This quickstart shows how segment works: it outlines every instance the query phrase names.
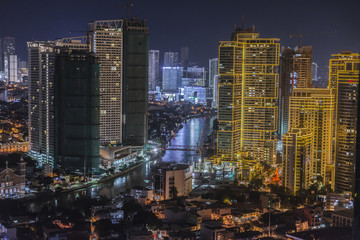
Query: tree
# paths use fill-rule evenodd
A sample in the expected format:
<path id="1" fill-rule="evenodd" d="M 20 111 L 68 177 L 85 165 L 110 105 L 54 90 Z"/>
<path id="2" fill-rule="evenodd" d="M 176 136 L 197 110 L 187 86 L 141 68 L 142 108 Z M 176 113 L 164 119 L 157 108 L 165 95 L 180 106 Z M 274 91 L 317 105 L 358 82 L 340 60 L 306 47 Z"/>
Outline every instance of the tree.
<path id="1" fill-rule="evenodd" d="M 252 190 L 254 191 L 258 191 L 260 188 L 264 186 L 263 181 L 263 179 L 259 178 L 253 178 L 250 182 L 248 187 Z"/>
<path id="2" fill-rule="evenodd" d="M 171 197 L 172 198 L 176 198 L 178 194 L 178 191 L 176 187 L 174 186 L 173 186 L 169 189 L 169 193 Z"/>
<path id="3" fill-rule="evenodd" d="M 102 219 L 94 223 L 96 232 L 99 237 L 106 237 L 110 236 L 110 231 L 112 228 L 112 224 L 110 220 L 108 219 Z"/>
<path id="4" fill-rule="evenodd" d="M 138 225 L 143 224 L 147 225 L 149 229 L 154 230 L 156 230 L 161 227 L 162 221 L 156 217 L 156 216 L 153 212 L 149 212 L 142 210 L 141 210 L 134 216 L 133 223 L 134 224 Z"/>
<path id="5" fill-rule="evenodd" d="M 114 167 L 113 167 L 109 169 L 108 168 L 108 172 L 112 175 L 113 175 L 115 171 Z"/>

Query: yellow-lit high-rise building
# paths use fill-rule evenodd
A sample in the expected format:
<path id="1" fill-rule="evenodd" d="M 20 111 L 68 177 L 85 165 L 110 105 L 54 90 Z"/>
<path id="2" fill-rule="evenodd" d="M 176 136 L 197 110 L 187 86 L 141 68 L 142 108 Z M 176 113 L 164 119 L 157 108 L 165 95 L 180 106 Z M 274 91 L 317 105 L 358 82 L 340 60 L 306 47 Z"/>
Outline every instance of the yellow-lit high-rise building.
<path id="1" fill-rule="evenodd" d="M 359 61 L 359 54 L 357 53 L 353 53 L 348 51 L 344 51 L 338 54 L 333 54 L 332 57 L 329 62 L 329 88 L 333 88 L 335 89 L 337 88 L 339 71 L 344 71 L 347 63 L 351 64 Z"/>
<path id="2" fill-rule="evenodd" d="M 334 147 L 335 107 L 335 97 L 334 90 L 322 88 L 297 88 L 299 89 L 293 89 L 293 95 L 290 97 L 289 110 L 290 121 L 289 122 L 290 130 L 300 127 L 305 127 L 312 134 L 313 140 L 313 153 L 311 157 L 312 179 L 323 182 L 321 184 L 329 184 L 334 188 Z"/>
<path id="3" fill-rule="evenodd" d="M 335 140 L 336 144 L 335 151 L 335 157 L 336 161 L 335 168 L 335 191 L 354 191 L 355 161 L 357 117 L 358 91 L 360 64 L 360 54 L 349 52 L 342 52 L 339 54 L 334 54 L 330 60 L 329 69 L 329 88 L 335 89 L 336 93 L 336 119 Z"/>
<path id="4" fill-rule="evenodd" d="M 219 51 L 219 73 L 218 96 L 218 120 L 219 124 L 217 150 L 217 155 L 226 161 L 235 161 L 243 150 L 248 152 L 249 156 L 259 161 L 273 162 L 276 158 L 276 144 L 277 142 L 275 134 L 277 130 L 278 109 L 277 105 L 279 81 L 278 66 L 279 68 L 279 39 L 273 38 L 260 38 L 253 28 L 246 30 L 237 28 L 233 34 L 231 41 L 226 41 L 220 42 Z"/>
<path id="5" fill-rule="evenodd" d="M 313 133 L 306 128 L 293 128 L 285 134 L 284 133 L 283 139 L 284 169 L 283 167 L 284 177 L 284 186 L 290 189 L 294 194 L 301 189 L 305 189 L 310 186 L 313 175 L 312 158 L 314 150 L 313 149 Z"/>

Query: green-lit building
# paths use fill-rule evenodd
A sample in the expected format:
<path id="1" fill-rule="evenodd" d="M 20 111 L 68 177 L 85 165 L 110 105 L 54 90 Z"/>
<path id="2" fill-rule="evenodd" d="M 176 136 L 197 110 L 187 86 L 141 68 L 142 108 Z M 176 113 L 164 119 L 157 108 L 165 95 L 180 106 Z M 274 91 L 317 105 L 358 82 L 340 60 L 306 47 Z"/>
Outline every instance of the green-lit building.
<path id="1" fill-rule="evenodd" d="M 68 48 L 61 48 L 56 56 L 55 85 L 54 103 L 55 105 L 55 157 L 60 168 L 64 170 L 83 173 L 87 175 L 98 171 L 100 152 L 100 128 L 99 113 L 100 103 L 99 80 L 99 65 L 94 55 L 85 50 L 72 50 Z"/>
<path id="2" fill-rule="evenodd" d="M 142 146 L 146 145 L 148 137 L 148 120 L 147 116 L 148 110 L 148 35 L 148 29 L 146 25 L 146 21 L 138 18 L 132 18 L 124 20 L 123 55 L 123 124 L 123 143 L 135 146 Z"/>

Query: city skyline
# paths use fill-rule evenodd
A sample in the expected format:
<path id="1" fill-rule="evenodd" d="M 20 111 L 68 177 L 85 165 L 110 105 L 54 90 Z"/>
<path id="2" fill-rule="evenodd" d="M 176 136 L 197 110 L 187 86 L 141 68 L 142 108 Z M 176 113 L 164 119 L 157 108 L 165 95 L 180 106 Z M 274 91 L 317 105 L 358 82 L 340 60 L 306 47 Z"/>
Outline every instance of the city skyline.
<path id="1" fill-rule="evenodd" d="M 283 1 L 277 1 L 278 4 L 264 2 L 260 3 L 261 8 L 257 7 L 257 3 L 228 1 L 224 3 L 210 3 L 203 1 L 190 2 L 186 0 L 177 6 L 178 11 L 172 11 L 171 3 L 162 0 L 151 2 L 143 1 L 134 1 L 134 5 L 130 10 L 130 16 L 140 16 L 147 19 L 149 30 L 149 49 L 159 49 L 161 54 L 166 51 L 180 51 L 181 47 L 189 46 L 190 58 L 196 56 L 194 60 L 198 61 L 200 65 L 206 66 L 209 58 L 217 57 L 217 46 L 220 39 L 227 39 L 235 24 L 241 25 L 243 15 L 245 26 L 255 25 L 256 31 L 270 37 L 280 38 L 280 46 L 295 47 L 298 43 L 298 37 L 289 38 L 292 33 L 302 33 L 302 45 L 313 45 L 313 60 L 321 66 L 327 66 L 331 54 L 345 50 L 357 52 L 360 46 L 359 42 L 352 39 L 360 39 L 360 31 L 354 31 L 357 22 L 356 9 L 360 7 L 360 2 L 349 0 L 342 6 L 352 6 L 351 8 L 339 7 L 335 1 L 329 1 L 325 4 L 318 2 L 308 4 L 306 0 L 301 6 Z M 12 36 L 17 39 L 17 51 L 20 59 L 26 59 L 26 41 L 68 37 L 70 31 L 72 36 L 79 36 L 88 22 L 98 19 L 117 19 L 126 17 L 126 2 L 118 2 L 111 0 L 99 3 L 92 1 L 77 1 L 75 5 L 71 2 L 72 8 L 68 10 L 66 2 L 45 4 L 39 0 L 23 9 L 20 7 L 26 2 L 22 0 L 13 5 L 6 1 L 2 4 L 7 11 L 0 16 L 0 21 L 9 23 L 2 27 L 0 37 Z M 305 11 L 307 17 L 303 17 L 300 22 L 296 12 Z M 176 20 L 182 17 L 184 12 L 188 12 L 185 18 L 181 21 Z M 203 14 L 199 17 L 197 9 L 202 9 Z M 61 12 L 67 12 L 68 17 L 64 18 Z M 48 14 L 54 8 L 58 11 Z M 43 19 L 47 19 L 47 23 L 43 24 Z M 263 21 L 268 18 L 272 21 Z M 20 27 L 23 31 L 17 31 Z M 223 15 L 227 17 L 220 18 Z"/>
<path id="2" fill-rule="evenodd" d="M 25 0 L 3 1 L 4 13 L 0 18 L 5 23 L 0 30 L 0 147 L 0 239 L 90 239 L 165 240 L 310 239 L 360 239 L 360 100 L 360 47 L 356 8 L 360 8 L 360 3 L 353 0 L 319 2 L 257 1 L 224 0 L 220 2 L 147 0 L 60 1 L 50 3 L 43 0 L 34 0 L 25 6 Z M 23 41 L 29 54 L 23 53 Z"/>

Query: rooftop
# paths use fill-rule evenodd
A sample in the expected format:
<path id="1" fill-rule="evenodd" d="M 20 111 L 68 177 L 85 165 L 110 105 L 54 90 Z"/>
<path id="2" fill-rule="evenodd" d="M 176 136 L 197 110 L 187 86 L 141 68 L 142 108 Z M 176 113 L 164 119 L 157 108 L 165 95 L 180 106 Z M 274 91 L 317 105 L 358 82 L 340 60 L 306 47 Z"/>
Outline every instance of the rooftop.
<path id="1" fill-rule="evenodd" d="M 352 239 L 352 229 L 350 228 L 335 227 L 331 227 L 329 228 L 325 228 L 317 230 L 305 231 L 303 232 L 289 233 L 285 235 L 291 239 L 302 240 L 311 240 L 315 239 L 322 240 L 345 240 Z"/>

